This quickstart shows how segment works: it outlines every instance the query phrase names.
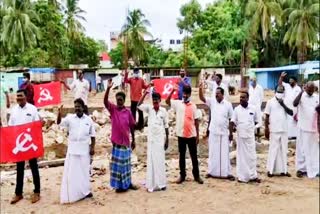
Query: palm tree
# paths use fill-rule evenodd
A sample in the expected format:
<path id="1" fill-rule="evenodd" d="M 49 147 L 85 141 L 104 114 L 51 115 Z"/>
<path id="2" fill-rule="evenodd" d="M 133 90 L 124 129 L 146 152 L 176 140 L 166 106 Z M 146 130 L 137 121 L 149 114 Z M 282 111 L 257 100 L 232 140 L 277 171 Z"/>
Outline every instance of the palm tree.
<path id="1" fill-rule="evenodd" d="M 277 1 L 273 0 L 249 0 L 246 7 L 246 14 L 251 17 L 251 34 L 256 35 L 258 31 L 259 27 L 260 27 L 262 33 L 262 37 L 263 41 L 266 41 L 266 39 L 272 27 L 273 17 L 277 23 L 281 25 L 281 20 L 282 10 L 279 3 Z"/>
<path id="2" fill-rule="evenodd" d="M 83 32 L 84 28 L 81 23 L 80 20 L 85 21 L 87 20 L 81 15 L 85 13 L 87 13 L 78 6 L 79 0 L 65 0 L 66 4 L 66 8 L 65 15 L 66 13 L 65 26 L 66 24 L 68 38 L 72 40 L 78 38 L 81 32 Z"/>
<path id="3" fill-rule="evenodd" d="M 33 20 L 37 20 L 38 18 L 32 7 L 30 0 L 4 0 L 3 3 L 4 15 L 2 19 L 1 28 L 1 40 L 8 51 L 12 52 L 23 51 L 28 48 L 32 47 L 37 44 L 37 39 L 40 38 L 40 32 L 37 26 L 33 22 Z"/>
<path id="4" fill-rule="evenodd" d="M 283 42 L 288 44 L 291 48 L 297 48 L 298 54 L 298 62 L 303 63 L 308 49 L 312 48 L 314 44 L 316 44 L 319 40 L 319 0 L 292 0 L 290 7 L 285 10 L 285 13 L 288 17 L 288 23 L 289 27 L 284 37 Z"/>
<path id="5" fill-rule="evenodd" d="M 122 33 L 121 31 L 120 37 L 123 38 L 126 44 L 127 52 L 127 56 L 130 60 L 130 58 L 134 61 L 135 65 L 140 65 L 140 62 L 144 60 L 146 56 L 146 43 L 144 39 L 144 36 L 150 36 L 152 37 L 151 33 L 148 32 L 147 27 L 151 25 L 150 24 L 148 20 L 143 18 L 146 16 L 142 13 L 140 9 L 136 9 L 134 10 L 129 12 L 129 13 L 126 19 L 126 22 L 122 28 Z"/>

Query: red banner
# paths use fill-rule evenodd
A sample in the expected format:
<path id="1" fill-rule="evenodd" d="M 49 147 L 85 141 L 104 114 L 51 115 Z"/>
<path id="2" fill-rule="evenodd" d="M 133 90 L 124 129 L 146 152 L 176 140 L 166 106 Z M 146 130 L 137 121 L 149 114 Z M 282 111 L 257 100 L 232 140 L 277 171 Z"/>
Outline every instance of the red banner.
<path id="1" fill-rule="evenodd" d="M 176 84 L 178 84 L 179 78 L 165 78 L 163 79 L 157 79 L 153 80 L 154 85 L 156 92 L 160 93 L 162 99 L 166 99 L 170 93 L 173 89 Z M 178 97 L 178 93 L 176 90 L 172 96 L 172 99 L 177 99 Z"/>
<path id="2" fill-rule="evenodd" d="M 13 162 L 17 162 L 22 161 L 29 160 L 33 158 L 37 158 L 43 156 L 44 152 L 43 144 L 42 127 L 42 123 L 43 122 L 39 121 L 34 122 L 22 125 L 6 127 L 1 127 L 0 130 L 1 141 L 0 142 L 0 163 Z"/>
<path id="3" fill-rule="evenodd" d="M 42 107 L 50 105 L 57 105 L 61 103 L 61 87 L 60 82 L 52 82 L 50 83 L 34 85 L 34 98 L 35 106 L 38 107 Z"/>

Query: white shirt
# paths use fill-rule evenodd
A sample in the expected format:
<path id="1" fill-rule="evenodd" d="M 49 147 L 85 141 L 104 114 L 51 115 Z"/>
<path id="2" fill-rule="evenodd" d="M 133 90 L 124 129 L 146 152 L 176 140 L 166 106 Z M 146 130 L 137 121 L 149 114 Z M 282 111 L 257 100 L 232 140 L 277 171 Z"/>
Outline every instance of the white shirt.
<path id="1" fill-rule="evenodd" d="M 101 77 L 100 76 L 96 76 L 96 82 L 97 84 L 101 83 Z"/>
<path id="2" fill-rule="evenodd" d="M 293 108 L 293 103 L 295 99 L 301 91 L 302 89 L 297 85 L 296 85 L 293 87 L 291 87 L 291 85 L 287 83 L 283 83 L 285 82 L 282 83 L 285 89 L 285 99 L 284 97 L 285 102 L 288 107 Z"/>
<path id="3" fill-rule="evenodd" d="M 254 89 L 250 84 L 249 91 L 249 104 L 256 106 L 256 107 L 261 109 L 261 106 L 264 99 L 264 91 L 262 87 L 258 83 Z"/>
<path id="4" fill-rule="evenodd" d="M 95 137 L 95 129 L 93 123 L 93 122 L 90 117 L 84 114 L 80 119 L 76 114 L 70 114 L 61 121 L 60 127 L 65 128 L 67 129 L 68 133 L 68 153 L 71 154 L 81 155 L 85 155 L 89 154 L 89 146 L 91 143 L 91 137 Z"/>
<path id="5" fill-rule="evenodd" d="M 84 101 L 85 105 L 87 105 L 87 101 L 89 92 L 90 85 L 88 81 L 89 80 L 84 79 L 83 78 L 81 82 L 79 79 L 75 79 L 70 86 L 70 89 L 73 91 L 74 95 L 74 99 L 76 99 L 80 98 Z"/>
<path id="6" fill-rule="evenodd" d="M 266 105 L 265 112 L 265 114 L 269 115 L 269 126 L 270 132 L 286 132 L 288 131 L 287 114 L 284 109 L 279 103 L 277 99 L 274 97 L 268 101 Z"/>
<path id="7" fill-rule="evenodd" d="M 27 102 L 25 106 L 21 108 L 20 105 L 16 105 L 12 108 L 10 118 L 8 124 L 10 126 L 22 125 L 25 124 L 30 123 L 35 121 L 39 121 L 40 119 L 37 109 L 34 105 L 28 103 Z"/>
<path id="8" fill-rule="evenodd" d="M 217 135 L 228 135 L 229 133 L 229 119 L 231 119 L 233 112 L 232 104 L 224 99 L 219 103 L 220 102 L 217 102 L 216 98 L 206 98 L 206 105 L 208 105 L 211 111 L 211 120 L 209 128 L 210 132 Z"/>
<path id="9" fill-rule="evenodd" d="M 234 110 L 233 115 L 231 121 L 235 123 L 237 131 L 239 137 L 244 138 L 254 138 L 255 123 L 259 123 L 258 114 L 255 106 L 254 106 L 250 104 L 245 108 L 240 105 L 237 106 Z"/>
<path id="10" fill-rule="evenodd" d="M 301 130 L 309 132 L 317 132 L 317 113 L 315 109 L 316 107 L 319 103 L 319 97 L 314 94 L 310 96 L 305 92 L 303 92 L 300 102 L 298 106 L 298 126 Z"/>
<path id="11" fill-rule="evenodd" d="M 157 112 L 156 112 L 153 106 L 149 104 L 141 104 L 141 105 L 137 107 L 142 111 L 146 112 L 148 115 L 148 129 L 149 137 L 160 136 L 160 135 L 165 133 L 165 128 L 169 128 L 168 121 L 168 115 L 166 109 L 162 107 L 161 106 Z"/>
<path id="12" fill-rule="evenodd" d="M 211 86 L 210 87 L 212 88 L 212 96 L 215 97 L 216 93 L 216 89 L 219 87 L 223 88 L 224 90 L 224 99 L 229 100 L 229 97 L 228 86 L 221 82 L 220 85 L 217 84 L 216 81 L 208 80 L 204 81 Z"/>

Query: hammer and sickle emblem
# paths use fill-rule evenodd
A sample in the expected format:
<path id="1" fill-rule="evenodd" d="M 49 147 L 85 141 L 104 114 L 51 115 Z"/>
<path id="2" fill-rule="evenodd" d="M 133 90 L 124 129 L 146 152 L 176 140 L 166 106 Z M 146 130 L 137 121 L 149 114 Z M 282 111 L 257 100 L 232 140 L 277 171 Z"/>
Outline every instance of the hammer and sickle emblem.
<path id="1" fill-rule="evenodd" d="M 15 155 L 19 152 L 25 152 L 31 149 L 33 149 L 35 152 L 38 148 L 38 147 L 32 143 L 32 138 L 30 134 L 23 132 L 17 137 L 16 142 L 16 146 L 12 151 Z M 27 142 L 31 142 L 31 144 L 29 146 L 25 147 L 25 145 Z M 30 133 L 31 129 L 29 127 L 26 131 Z M 22 136 L 24 136 L 24 137 L 21 141 Z"/>
<path id="2" fill-rule="evenodd" d="M 168 82 L 170 83 L 167 83 L 164 85 L 164 89 L 162 93 L 164 95 L 169 95 L 173 88 L 172 81 Z"/>
<path id="3" fill-rule="evenodd" d="M 51 95 L 49 90 L 45 88 L 44 89 L 40 87 L 41 93 L 40 91 L 40 96 L 38 100 L 38 104 L 39 103 L 42 101 L 53 100 L 53 97 Z"/>

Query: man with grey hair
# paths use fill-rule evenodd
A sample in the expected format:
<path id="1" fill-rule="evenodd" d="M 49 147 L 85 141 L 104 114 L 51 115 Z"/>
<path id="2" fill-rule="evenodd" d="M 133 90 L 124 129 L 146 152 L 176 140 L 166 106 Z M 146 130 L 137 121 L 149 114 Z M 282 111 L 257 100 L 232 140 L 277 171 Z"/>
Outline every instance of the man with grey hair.
<path id="1" fill-rule="evenodd" d="M 297 177 L 302 177 L 305 175 L 310 178 L 315 178 L 313 177 L 319 176 L 319 134 L 317 125 L 317 113 L 316 109 L 319 104 L 319 97 L 314 94 L 315 86 L 313 82 L 308 82 L 304 88 L 304 91 L 301 91 L 294 101 L 293 104 L 294 107 L 298 107 L 298 125 L 299 131 L 297 139 L 296 150 L 296 161 Z"/>

